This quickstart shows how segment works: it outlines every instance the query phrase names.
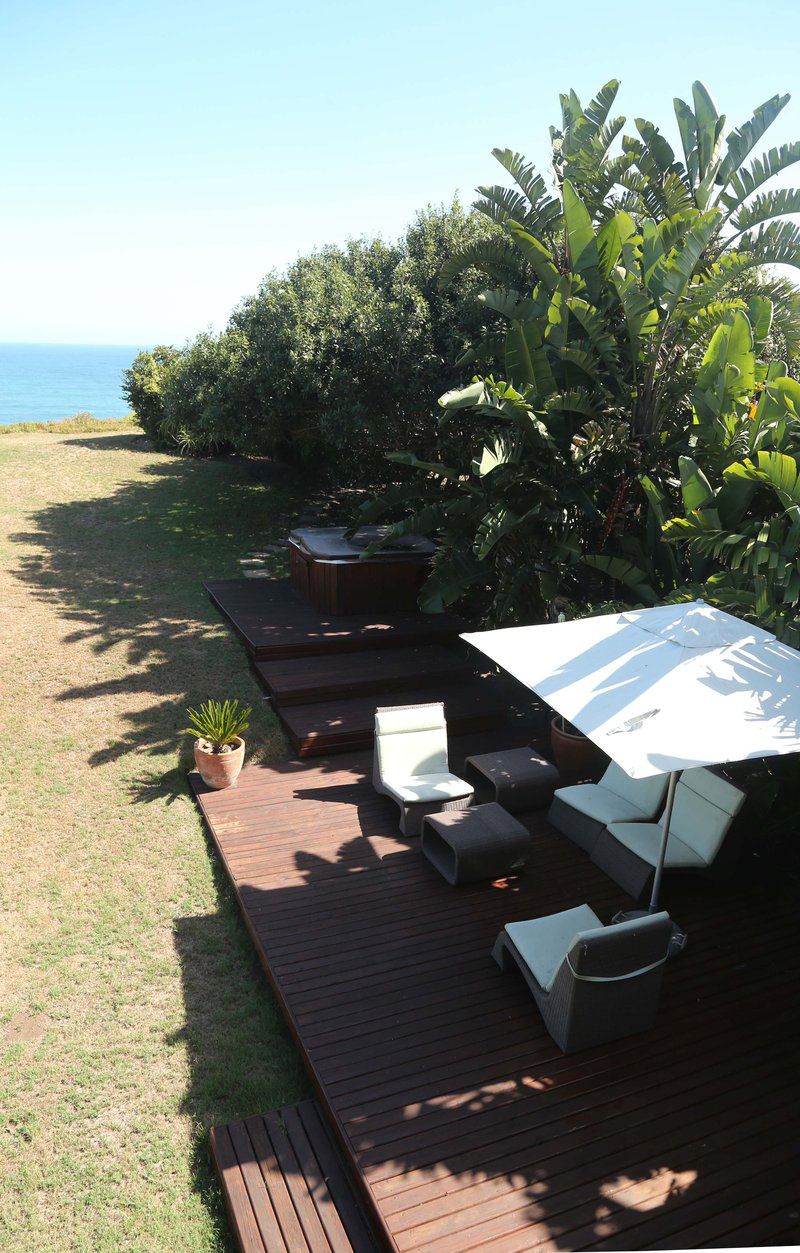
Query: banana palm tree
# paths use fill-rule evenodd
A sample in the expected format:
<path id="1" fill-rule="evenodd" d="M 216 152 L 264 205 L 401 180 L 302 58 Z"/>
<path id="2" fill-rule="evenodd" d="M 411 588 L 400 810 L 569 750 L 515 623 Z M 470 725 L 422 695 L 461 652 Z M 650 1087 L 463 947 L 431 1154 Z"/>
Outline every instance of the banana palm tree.
<path id="1" fill-rule="evenodd" d="M 776 311 L 774 328 L 793 352 L 800 348 L 800 302 L 796 289 L 783 278 L 764 275 L 763 266 L 779 263 L 800 266 L 800 230 L 784 216 L 800 210 L 800 190 L 757 191 L 800 157 L 800 143 L 789 144 L 748 161 L 756 145 L 790 97 L 777 95 L 757 108 L 751 120 L 729 133 L 705 86 L 693 84 L 693 108 L 679 99 L 674 102 L 684 149 L 683 163 L 653 124 L 637 118 L 637 137 L 622 135 L 620 155 L 609 155 L 626 119 L 609 116 L 620 84 L 612 79 L 584 109 L 574 91 L 561 97 L 562 125 L 551 130 L 556 195 L 549 194 L 544 180 L 518 153 L 496 148 L 493 154 L 515 182 L 515 187 L 481 186 L 476 207 L 499 227 L 497 235 L 454 256 L 441 275 L 445 284 L 467 266 L 481 270 L 493 284 L 481 297 L 506 325 L 472 350 L 472 359 L 503 346 L 505 371 L 516 388 L 533 389 L 547 409 L 595 416 L 610 409 L 629 417 L 633 434 L 646 439 L 658 434 L 665 419 L 687 410 L 691 384 L 705 343 L 723 318 L 769 296 Z"/>

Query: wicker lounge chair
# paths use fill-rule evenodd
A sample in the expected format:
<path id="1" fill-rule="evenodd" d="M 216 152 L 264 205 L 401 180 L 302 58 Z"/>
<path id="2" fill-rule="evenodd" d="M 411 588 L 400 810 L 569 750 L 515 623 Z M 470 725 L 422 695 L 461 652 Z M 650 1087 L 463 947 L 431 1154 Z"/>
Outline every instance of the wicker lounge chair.
<path id="1" fill-rule="evenodd" d="M 600 835 L 612 822 L 646 822 L 655 817 L 663 802 L 667 784 L 667 775 L 637 780 L 631 778 L 613 761 L 608 767 L 599 782 L 573 785 L 556 790 L 548 816 L 549 822 L 586 852 L 591 853 Z"/>
<path id="2" fill-rule="evenodd" d="M 592 909 L 585 904 L 551 916 L 507 924 L 495 943 L 493 957 L 504 971 L 513 963 L 518 966 L 537 1004 L 549 1033 L 566 1054 L 649 1029 L 654 1025 L 663 971 L 672 929 L 666 912 L 604 927 Z"/>
<path id="3" fill-rule="evenodd" d="M 471 785 L 449 771 L 447 748 L 447 733 L 443 703 L 428 704 L 378 708 L 375 717 L 375 749 L 373 763 L 373 783 L 376 790 L 390 797 L 398 804 L 401 813 L 400 830 L 406 835 L 419 835 L 424 815 L 455 809 L 466 809 L 474 793 Z"/>
<path id="4" fill-rule="evenodd" d="M 725 849 L 728 832 L 745 799 L 744 794 L 721 776 L 705 768 L 696 768 L 683 772 L 677 784 L 664 865 L 665 870 L 707 873 L 722 871 L 730 857 L 723 858 L 723 852 L 734 853 L 732 848 Z M 637 822 L 611 822 L 599 837 L 592 852 L 592 860 L 626 891 L 638 900 L 649 890 L 657 863 L 662 836 L 661 823 Z"/>

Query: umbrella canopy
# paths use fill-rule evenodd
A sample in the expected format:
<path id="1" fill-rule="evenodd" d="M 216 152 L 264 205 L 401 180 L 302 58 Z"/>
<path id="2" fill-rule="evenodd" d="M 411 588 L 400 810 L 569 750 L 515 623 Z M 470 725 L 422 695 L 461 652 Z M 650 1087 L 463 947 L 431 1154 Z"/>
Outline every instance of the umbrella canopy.
<path id="1" fill-rule="evenodd" d="M 561 623 L 467 633 L 463 637 L 536 693 L 588 737 L 634 779 L 687 769 L 800 751 L 800 654 L 765 631 L 698 601 L 689 603 L 599 616 Z"/>

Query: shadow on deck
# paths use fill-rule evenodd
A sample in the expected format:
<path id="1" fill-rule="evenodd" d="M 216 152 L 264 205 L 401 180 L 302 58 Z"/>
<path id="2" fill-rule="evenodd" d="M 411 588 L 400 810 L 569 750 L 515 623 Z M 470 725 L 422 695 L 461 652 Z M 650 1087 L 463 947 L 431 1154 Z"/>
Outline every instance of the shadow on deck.
<path id="1" fill-rule="evenodd" d="M 248 767 L 236 789 L 212 794 L 194 777 L 195 790 L 262 960 L 333 1125 L 389 1248 L 463 1251 L 491 1241 L 493 1253 L 527 1249 L 643 1248 L 787 1243 L 800 1232 L 796 1126 L 800 1085 L 795 1064 L 800 1014 L 787 992 L 786 954 L 793 952 L 798 925 L 792 908 L 756 889 L 686 881 L 667 884 L 665 902 L 691 933 L 688 952 L 666 972 L 657 1030 L 565 1058 L 553 1044 L 520 980 L 500 973 L 488 954 L 503 923 L 587 902 L 606 920 L 627 900 L 585 856 L 532 814 L 535 852 L 525 876 L 455 891 L 442 881 L 410 842 L 397 836 L 395 809 L 369 787 L 363 756 L 329 761 Z"/>

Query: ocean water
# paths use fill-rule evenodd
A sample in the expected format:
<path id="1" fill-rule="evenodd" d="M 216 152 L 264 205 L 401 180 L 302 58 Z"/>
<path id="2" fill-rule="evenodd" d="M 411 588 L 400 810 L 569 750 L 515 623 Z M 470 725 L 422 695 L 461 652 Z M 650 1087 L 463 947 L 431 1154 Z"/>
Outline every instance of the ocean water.
<path id="1" fill-rule="evenodd" d="M 0 347 L 0 425 L 18 422 L 58 420 L 84 410 L 99 418 L 124 417 L 130 409 L 121 392 L 121 374 L 140 350 L 140 346 L 74 344 L 70 345 L 2 343 Z"/>

